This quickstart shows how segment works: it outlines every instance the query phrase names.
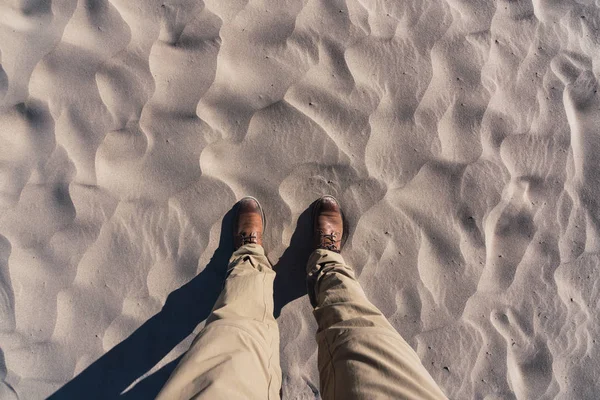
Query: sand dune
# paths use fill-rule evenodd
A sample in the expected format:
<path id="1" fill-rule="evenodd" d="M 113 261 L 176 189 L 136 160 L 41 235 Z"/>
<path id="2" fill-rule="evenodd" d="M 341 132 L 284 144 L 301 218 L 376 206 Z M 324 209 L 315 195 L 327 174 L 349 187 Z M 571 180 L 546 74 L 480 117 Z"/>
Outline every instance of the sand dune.
<path id="1" fill-rule="evenodd" d="M 281 275 L 276 282 L 285 399 L 319 399 L 314 323 L 300 270 L 306 257 L 306 208 L 325 192 L 339 197 L 353 230 L 343 255 L 357 271 L 368 296 L 417 351 L 428 370 L 452 399 L 596 399 L 600 396 L 599 367 L 600 167 L 600 2 L 572 0 L 424 1 L 320 0 L 251 1 L 7 0 L 0 4 L 0 399 L 76 398 L 153 397 L 212 307 L 229 249 L 224 239 L 228 209 L 243 195 L 253 195 L 262 201 L 268 222 L 265 247 Z"/>

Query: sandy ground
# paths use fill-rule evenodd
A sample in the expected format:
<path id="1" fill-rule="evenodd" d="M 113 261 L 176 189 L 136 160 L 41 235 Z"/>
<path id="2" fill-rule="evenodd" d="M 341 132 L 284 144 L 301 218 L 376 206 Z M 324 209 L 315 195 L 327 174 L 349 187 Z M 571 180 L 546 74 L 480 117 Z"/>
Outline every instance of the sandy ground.
<path id="1" fill-rule="evenodd" d="M 231 206 L 245 194 L 260 198 L 268 217 L 265 248 L 279 271 L 276 298 L 280 326 L 284 399 L 318 399 L 314 319 L 303 286 L 302 265 L 307 255 L 307 206 L 323 193 L 339 197 L 353 229 L 343 256 L 355 267 L 367 295 L 417 351 L 428 370 L 452 399 L 597 399 L 600 395 L 599 303 L 600 299 L 600 0 L 294 0 L 260 1 L 2 0 L 0 8 L 0 399 L 40 399 L 58 391 L 53 398 L 152 398 L 205 320 L 217 294 L 230 248 L 226 236 Z"/>

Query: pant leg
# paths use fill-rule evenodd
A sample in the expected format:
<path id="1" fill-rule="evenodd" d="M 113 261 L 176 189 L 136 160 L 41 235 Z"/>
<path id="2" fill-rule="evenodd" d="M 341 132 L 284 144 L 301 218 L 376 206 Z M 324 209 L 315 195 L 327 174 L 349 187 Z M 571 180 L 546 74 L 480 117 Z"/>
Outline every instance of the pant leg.
<path id="1" fill-rule="evenodd" d="M 346 265 L 341 255 L 331 251 L 318 249 L 312 254 L 307 265 L 309 294 L 318 325 L 317 340 L 321 394 L 324 400 L 378 399 L 445 399 L 444 394 L 424 367 L 415 352 L 391 325 L 378 309 L 368 301 L 351 268 Z"/>
<path id="2" fill-rule="evenodd" d="M 232 254 L 228 271 L 229 275 L 203 330 L 199 334 L 157 397 L 162 400 L 185 399 L 278 399 L 281 385 L 281 371 L 279 361 L 279 334 L 278 327 L 273 315 L 273 285 L 275 274 L 261 246 L 254 244 L 243 246 Z"/>

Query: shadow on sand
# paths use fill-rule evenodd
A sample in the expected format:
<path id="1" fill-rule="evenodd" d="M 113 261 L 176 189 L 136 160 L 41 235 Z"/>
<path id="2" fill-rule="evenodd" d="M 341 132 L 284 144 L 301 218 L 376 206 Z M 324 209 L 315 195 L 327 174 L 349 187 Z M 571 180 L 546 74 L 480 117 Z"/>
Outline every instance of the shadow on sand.
<path id="1" fill-rule="evenodd" d="M 102 356 L 74 378 L 49 397 L 50 400 L 99 399 L 154 399 L 182 357 L 171 362 L 139 382 L 127 392 L 123 393 L 131 384 L 150 370 L 178 344 L 194 331 L 196 326 L 207 318 L 221 290 L 225 276 L 227 264 L 233 250 L 232 243 L 232 225 L 234 208 L 223 217 L 219 245 L 205 269 L 189 282 L 169 295 L 161 311 L 148 320 L 126 339 Z M 279 316 L 283 307 L 290 302 L 306 294 L 305 275 L 305 266 L 310 253 L 310 239 L 311 231 L 310 210 L 306 210 L 298 219 L 297 227 L 291 239 L 291 244 L 274 267 L 277 272 L 274 285 L 275 317 Z"/>

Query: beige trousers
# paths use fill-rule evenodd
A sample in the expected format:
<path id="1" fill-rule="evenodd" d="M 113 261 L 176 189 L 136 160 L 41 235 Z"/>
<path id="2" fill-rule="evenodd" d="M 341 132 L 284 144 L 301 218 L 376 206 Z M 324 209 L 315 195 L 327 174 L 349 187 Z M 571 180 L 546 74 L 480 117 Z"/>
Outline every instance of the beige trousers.
<path id="1" fill-rule="evenodd" d="M 309 295 L 318 325 L 317 340 L 321 395 L 323 399 L 446 399 L 444 395 L 421 363 L 417 355 L 389 323 L 379 310 L 367 300 L 353 272 L 345 263 L 341 255 L 327 250 L 316 250 L 311 256 L 307 265 Z M 273 316 L 273 283 L 275 275 L 261 245 L 250 244 L 243 246 L 232 254 L 229 268 L 230 274 L 206 324 L 159 394 L 157 399 L 279 399 L 282 376 L 279 364 L 279 334 L 277 324 Z"/>

